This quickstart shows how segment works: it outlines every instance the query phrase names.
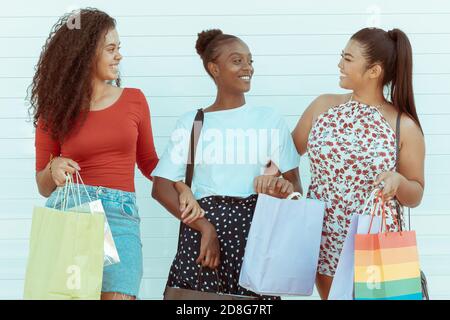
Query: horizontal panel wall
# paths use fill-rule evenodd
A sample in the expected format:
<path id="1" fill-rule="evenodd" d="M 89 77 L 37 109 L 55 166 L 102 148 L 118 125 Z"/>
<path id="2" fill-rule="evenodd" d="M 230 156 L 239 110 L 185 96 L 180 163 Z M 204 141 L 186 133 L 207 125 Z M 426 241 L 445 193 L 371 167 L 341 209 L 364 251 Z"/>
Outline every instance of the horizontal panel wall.
<path id="1" fill-rule="evenodd" d="M 337 87 L 339 54 L 352 34 L 369 23 L 377 23 L 384 28 L 400 27 L 409 35 L 413 47 L 414 61 L 414 84 L 417 108 L 424 130 L 427 149 L 425 195 L 421 205 L 412 210 L 411 223 L 417 233 L 422 267 L 428 275 L 431 298 L 450 299 L 450 244 L 448 200 L 450 196 L 450 110 L 447 105 L 450 94 L 450 3 L 446 1 L 316 1 L 228 1 L 226 5 L 211 7 L 210 1 L 174 1 L 154 2 L 130 0 L 125 7 L 121 2 L 77 1 L 80 6 L 98 7 L 116 17 L 124 57 L 120 68 L 124 86 L 142 88 L 150 104 L 155 142 L 159 154 L 164 150 L 177 117 L 186 111 L 210 104 L 214 99 L 215 87 L 206 74 L 194 48 L 197 33 L 203 29 L 217 27 L 242 37 L 248 44 L 254 56 L 256 73 L 246 102 L 256 106 L 271 106 L 278 109 L 292 129 L 305 109 L 316 96 L 323 93 L 344 92 Z M 38 195 L 34 179 L 34 132 L 27 113 L 26 92 L 42 47 L 52 25 L 62 13 L 74 8 L 71 1 L 48 0 L 37 2 L 21 0 L 6 4 L 0 14 L 0 40 L 3 44 L 0 56 L 0 199 L 2 206 L 0 213 L 0 299 L 21 299 L 33 206 L 44 204 L 45 200 Z M 145 299 L 160 299 L 171 261 L 175 252 L 178 222 L 150 197 L 151 184 L 136 169 L 136 187 L 142 222 L 142 233 L 144 248 L 144 276 L 140 296 Z M 304 189 L 310 181 L 308 158 L 303 157 L 300 168 Z M 309 299 L 318 299 L 315 292 Z"/>

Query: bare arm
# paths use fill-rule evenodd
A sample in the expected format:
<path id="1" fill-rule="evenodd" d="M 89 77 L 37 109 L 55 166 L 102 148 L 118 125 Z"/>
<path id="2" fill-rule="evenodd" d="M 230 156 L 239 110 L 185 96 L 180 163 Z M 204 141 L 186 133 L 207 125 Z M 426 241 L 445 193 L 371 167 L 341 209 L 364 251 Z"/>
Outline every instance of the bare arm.
<path id="1" fill-rule="evenodd" d="M 65 183 L 65 177 L 67 173 L 74 174 L 76 170 L 80 170 L 79 165 L 73 160 L 61 157 L 57 157 L 49 162 L 44 169 L 36 173 L 36 180 L 38 188 L 40 194 L 45 197 L 49 197 L 56 188 L 58 186 L 63 186 Z"/>
<path id="2" fill-rule="evenodd" d="M 56 188 L 56 184 L 53 179 L 49 169 L 49 164 L 47 164 L 47 166 L 42 170 L 36 173 L 36 181 L 38 188 L 40 194 L 45 197 L 48 198 L 51 194 Z"/>
<path id="3" fill-rule="evenodd" d="M 282 176 L 276 165 L 272 163 L 269 171 L 268 171 L 263 175 L 259 176 L 254 179 L 254 189 L 256 193 L 260 193 L 267 194 L 274 197 L 281 198 L 285 198 L 290 195 L 294 191 L 302 193 L 302 188 L 300 179 L 299 174 L 298 167 L 295 168 L 286 172 Z"/>
<path id="4" fill-rule="evenodd" d="M 304 155 L 307 150 L 307 142 L 310 131 L 312 127 L 313 116 L 314 110 L 313 102 L 305 111 L 302 115 L 292 133 L 293 140 L 296 147 L 297 151 L 300 155 Z"/>
<path id="5" fill-rule="evenodd" d="M 425 144 L 424 137 L 419 128 L 413 120 L 407 117 L 401 127 L 403 133 L 402 137 L 402 141 L 399 158 L 398 171 L 403 177 L 396 194 L 397 199 L 404 205 L 410 207 L 415 207 L 419 205 L 422 199 L 424 190 L 424 172 L 425 150 Z"/>
<path id="6" fill-rule="evenodd" d="M 284 178 L 292 183 L 295 192 L 299 192 L 303 195 L 303 191 L 301 183 L 301 179 L 299 175 L 299 172 L 298 167 L 294 169 L 293 169 L 282 174 Z"/>
<path id="7" fill-rule="evenodd" d="M 420 203 L 422 199 L 424 190 L 424 171 L 425 147 L 424 136 L 415 122 L 407 116 L 403 116 L 401 122 L 401 135 L 399 160 L 397 172 L 385 172 L 379 175 L 375 183 L 376 186 L 384 180 L 383 197 L 386 201 L 396 197 L 401 204 L 408 207 L 417 207 Z"/>
<path id="8" fill-rule="evenodd" d="M 214 269 L 218 267 L 220 263 L 220 246 L 215 227 L 209 222 L 206 218 L 202 217 L 191 223 L 186 224 L 191 228 L 200 232 L 201 236 L 200 253 L 196 261 L 197 264 L 202 264 L 203 267 L 207 267 Z M 154 176 L 152 192 L 152 197 L 162 205 L 173 215 L 178 219 L 182 221 L 182 213 L 179 207 L 179 199 L 177 190 L 173 181 L 160 177 Z"/>
<path id="9" fill-rule="evenodd" d="M 182 181 L 178 181 L 174 183 L 174 186 L 177 192 L 180 194 L 189 190 L 191 190 L 188 185 L 187 185 Z"/>
<path id="10" fill-rule="evenodd" d="M 205 211 L 201 207 L 195 198 L 192 192 L 191 188 L 182 181 L 178 181 L 174 183 L 174 186 L 177 191 L 179 195 L 179 200 L 181 215 L 182 222 L 189 225 L 196 220 L 204 217 Z"/>
<path id="11" fill-rule="evenodd" d="M 307 144 L 309 135 L 313 125 L 317 119 L 320 114 L 328 110 L 331 106 L 339 104 L 343 99 L 343 95 L 338 95 L 326 94 L 318 97 L 313 101 L 311 103 L 304 112 L 298 122 L 292 133 L 293 140 L 299 154 L 304 155 L 307 151 Z"/>
<path id="12" fill-rule="evenodd" d="M 152 197 L 156 200 L 170 212 L 174 216 L 179 220 L 183 220 L 181 216 L 182 212 L 180 208 L 178 187 L 182 192 L 183 186 L 178 184 L 176 188 L 173 181 L 160 177 L 155 176 L 153 179 Z M 201 218 L 188 225 L 190 227 L 200 232 L 208 231 L 211 227 L 215 229 L 211 224 L 206 218 Z"/>

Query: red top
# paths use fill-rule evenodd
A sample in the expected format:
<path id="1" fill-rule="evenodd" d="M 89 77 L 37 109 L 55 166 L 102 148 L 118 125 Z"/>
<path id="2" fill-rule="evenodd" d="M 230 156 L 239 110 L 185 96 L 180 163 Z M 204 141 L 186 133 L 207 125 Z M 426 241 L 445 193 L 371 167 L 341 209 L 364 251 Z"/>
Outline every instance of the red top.
<path id="1" fill-rule="evenodd" d="M 143 175 L 150 179 L 150 175 L 158 163 L 158 159 L 155 148 L 152 133 L 149 107 L 143 93 L 139 89 L 125 88 L 118 100 L 106 109 L 89 112 L 85 121 L 80 129 L 69 135 L 62 145 L 53 139 L 48 131 L 43 130 L 42 124 L 38 122 L 35 138 L 36 156 L 36 171 L 42 171 L 50 160 L 50 155 L 68 158 L 77 162 L 81 169 L 80 173 L 85 185 L 100 186 L 131 192 L 135 190 L 134 184 L 135 168 L 136 162 Z"/>

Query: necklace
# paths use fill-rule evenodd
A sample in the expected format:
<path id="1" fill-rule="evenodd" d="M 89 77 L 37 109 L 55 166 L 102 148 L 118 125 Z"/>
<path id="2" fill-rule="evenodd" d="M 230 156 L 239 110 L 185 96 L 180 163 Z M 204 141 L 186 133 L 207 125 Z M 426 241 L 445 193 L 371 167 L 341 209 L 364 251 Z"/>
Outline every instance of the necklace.
<path id="1" fill-rule="evenodd" d="M 373 107 L 377 109 L 377 110 L 381 112 L 382 108 L 383 109 L 385 102 L 385 101 L 377 105 L 370 105 L 354 100 L 353 99 L 353 94 L 352 92 L 349 102 L 352 101 L 354 101 L 360 104 L 361 104 Z"/>

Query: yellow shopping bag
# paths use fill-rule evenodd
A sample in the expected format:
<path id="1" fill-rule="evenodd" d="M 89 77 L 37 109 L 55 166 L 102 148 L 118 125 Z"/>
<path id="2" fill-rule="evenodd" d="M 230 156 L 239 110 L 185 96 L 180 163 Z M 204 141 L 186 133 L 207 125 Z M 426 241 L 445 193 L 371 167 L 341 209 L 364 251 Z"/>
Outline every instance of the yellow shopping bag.
<path id="1" fill-rule="evenodd" d="M 25 279 L 24 294 L 24 299 L 48 299 L 52 300 L 69 299 L 100 299 L 103 273 L 104 251 L 104 227 L 105 219 L 103 214 L 67 211 L 64 204 L 61 211 L 53 208 L 35 207 L 33 213 L 28 260 Z M 63 196 L 67 197 L 67 190 L 70 186 L 71 179 L 68 178 Z"/>

